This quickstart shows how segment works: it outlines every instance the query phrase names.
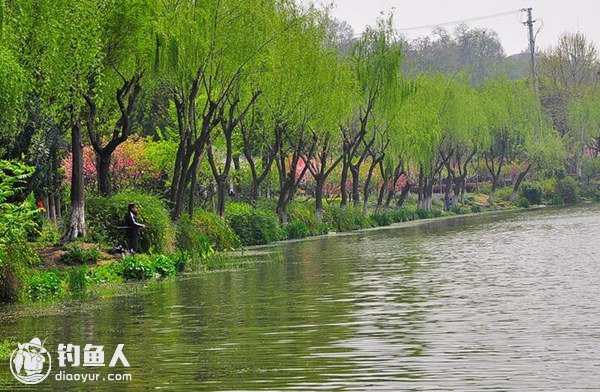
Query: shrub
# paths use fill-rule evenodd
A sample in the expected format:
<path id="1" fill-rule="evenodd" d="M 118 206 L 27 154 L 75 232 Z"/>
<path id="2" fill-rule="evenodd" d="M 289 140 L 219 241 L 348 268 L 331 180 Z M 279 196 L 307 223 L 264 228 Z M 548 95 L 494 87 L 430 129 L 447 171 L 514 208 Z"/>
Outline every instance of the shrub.
<path id="1" fill-rule="evenodd" d="M 474 213 L 478 213 L 482 212 L 482 207 L 479 205 L 472 205 L 470 208 L 471 212 Z"/>
<path id="2" fill-rule="evenodd" d="M 526 197 L 522 196 L 521 196 L 516 199 L 515 204 L 517 207 L 524 208 L 529 208 L 530 204 L 530 202 Z"/>
<path id="3" fill-rule="evenodd" d="M 101 255 L 98 247 L 91 247 L 87 249 L 83 248 L 80 244 L 68 244 L 67 247 L 67 252 L 61 256 L 61 261 L 67 264 L 95 264 L 99 260 Z"/>
<path id="4" fill-rule="evenodd" d="M 55 223 L 48 219 L 44 219 L 40 233 L 36 241 L 42 243 L 51 245 L 55 244 L 59 241 L 60 235 Z"/>
<path id="5" fill-rule="evenodd" d="M 358 208 L 348 206 L 346 207 L 342 207 L 338 205 L 325 207 L 324 214 L 324 220 L 334 231 L 339 232 L 351 231 L 374 226 L 373 225 L 373 221 L 363 214 L 361 210 Z"/>
<path id="6" fill-rule="evenodd" d="M 90 269 L 87 273 L 87 278 L 90 283 L 103 283 L 118 282 L 122 282 L 123 280 L 124 269 L 122 264 L 117 262 L 112 262 Z"/>
<path id="7" fill-rule="evenodd" d="M 125 191 L 114 195 L 106 197 L 98 196 L 89 197 L 86 201 L 87 218 L 90 237 L 97 241 L 107 241 L 112 245 L 122 245 L 126 243 L 125 230 L 118 228 L 123 226 L 123 218 L 127 212 L 128 204 L 134 201 L 138 206 L 139 221 L 149 226 L 141 230 L 140 241 L 140 247 L 145 252 L 151 251 L 159 253 L 164 253 L 171 247 L 173 232 L 168 211 L 163 201 L 159 197 L 139 192 Z"/>
<path id="8" fill-rule="evenodd" d="M 37 271 L 30 276 L 26 284 L 26 289 L 25 291 L 29 299 L 34 300 L 43 300 L 55 297 L 62 293 L 64 289 L 62 280 L 56 272 L 52 271 Z"/>
<path id="9" fill-rule="evenodd" d="M 234 231 L 230 227 L 225 219 L 218 215 L 211 212 L 200 210 L 196 210 L 191 218 L 187 215 L 180 218 L 177 228 L 177 238 L 179 247 L 185 249 L 179 241 L 184 239 L 182 236 L 184 232 L 188 243 L 191 236 L 206 236 L 211 246 L 217 251 L 233 250 L 239 246 L 240 240 Z"/>
<path id="10" fill-rule="evenodd" d="M 131 254 L 133 255 L 128 255 L 123 258 L 121 263 L 123 267 L 122 273 L 124 278 L 128 280 L 139 280 L 152 278 L 154 275 L 154 267 L 149 256 L 144 254 Z"/>
<path id="11" fill-rule="evenodd" d="M 513 191 L 512 187 L 505 187 L 503 188 L 497 189 L 495 192 L 495 199 L 498 201 L 508 201 L 513 192 Z"/>
<path id="12" fill-rule="evenodd" d="M 151 255 L 150 258 L 155 272 L 164 277 L 177 275 L 178 270 L 178 265 L 177 261 L 180 259 L 173 258 L 165 255 Z"/>
<path id="13" fill-rule="evenodd" d="M 199 261 L 197 260 L 205 259 L 216 252 L 211 244 L 211 240 L 205 235 L 198 232 L 197 228 L 191 224 L 190 218 L 182 218 L 178 223 L 176 236 L 177 244 L 180 249 L 182 254 L 186 254 L 190 256 L 192 260 Z"/>
<path id="14" fill-rule="evenodd" d="M 399 209 L 395 210 L 391 213 L 393 221 L 396 222 L 404 222 L 414 220 L 418 218 L 416 215 L 416 211 L 411 209 L 401 208 L 403 209 Z"/>
<path id="15" fill-rule="evenodd" d="M 180 257 L 171 257 L 166 255 L 156 254 L 149 255 L 143 254 L 132 254 L 124 257 L 122 261 L 122 269 L 121 273 L 124 278 L 128 280 L 137 280 L 148 279 L 157 276 L 166 277 L 176 275 L 178 271 L 182 271 L 183 269 L 184 258 Z"/>
<path id="16" fill-rule="evenodd" d="M 308 230 L 308 235 L 304 236 L 316 235 L 320 233 L 319 223 L 318 223 L 314 209 L 306 203 L 293 202 L 288 205 L 287 211 L 288 221 L 291 222 L 297 222 L 296 224 L 302 223 L 304 227 Z"/>
<path id="17" fill-rule="evenodd" d="M 292 220 L 294 221 L 289 222 L 285 228 L 287 233 L 288 239 L 296 239 L 308 237 L 312 234 L 311 231 L 305 222 L 297 220 Z"/>
<path id="18" fill-rule="evenodd" d="M 72 293 L 84 293 L 88 285 L 87 269 L 84 267 L 80 267 L 76 268 L 71 268 L 68 270 L 67 279 L 69 291 Z"/>
<path id="19" fill-rule="evenodd" d="M 540 183 L 531 181 L 532 182 L 526 182 L 521 185 L 520 194 L 521 196 L 526 198 L 529 202 L 531 204 L 537 205 L 542 204 L 543 191 Z"/>
<path id="20" fill-rule="evenodd" d="M 385 212 L 375 213 L 371 215 L 371 220 L 378 226 L 388 226 L 393 223 L 394 223 L 394 217 L 392 213 L 384 211 Z"/>
<path id="21" fill-rule="evenodd" d="M 228 203 L 226 210 L 226 218 L 234 232 L 235 232 L 244 246 L 255 245 L 263 245 L 277 240 L 286 238 L 286 233 L 281 227 L 277 215 L 271 210 L 267 210 L 259 208 L 254 208 L 250 205 L 245 203 Z"/>
<path id="22" fill-rule="evenodd" d="M 579 202 L 579 195 L 580 191 L 579 189 L 579 185 L 574 178 L 570 177 L 566 177 L 556 182 L 556 187 L 557 193 L 565 204 L 575 204 Z"/>

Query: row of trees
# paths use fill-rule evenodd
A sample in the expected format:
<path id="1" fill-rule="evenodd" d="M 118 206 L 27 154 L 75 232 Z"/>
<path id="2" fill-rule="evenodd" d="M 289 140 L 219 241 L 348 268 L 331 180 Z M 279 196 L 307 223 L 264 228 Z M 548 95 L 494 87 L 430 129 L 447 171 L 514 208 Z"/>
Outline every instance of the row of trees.
<path id="1" fill-rule="evenodd" d="M 485 162 L 492 185 L 491 204 L 505 166 L 516 161 L 523 167 L 514 180 L 515 195 L 522 180 L 533 170 L 552 170 L 565 160 L 562 140 L 555 130 L 556 119 L 544 113 L 531 83 L 501 77 L 484 80 L 485 72 L 452 74 L 403 72 L 404 57 L 403 42 L 393 30 L 391 17 L 383 19 L 354 40 L 343 25 L 330 19 L 326 11 L 303 7 L 290 0 L 203 0 L 199 1 L 143 0 L 25 0 L 17 2 L 0 1 L 0 134 L 4 156 L 32 160 L 38 169 L 33 181 L 37 192 L 44 195 L 56 216 L 60 210 L 60 173 L 61 151 L 68 150 L 71 158 L 70 215 L 64 238 L 68 240 L 85 235 L 84 146 L 92 145 L 96 161 L 98 193 L 111 194 L 111 164 L 115 151 L 135 133 L 165 136 L 158 128 L 172 129 L 167 136 L 177 144 L 166 193 L 173 219 L 194 210 L 201 195 L 198 188 L 199 176 L 208 173 L 217 192 L 216 213 L 224 214 L 233 172 L 247 166 L 251 174 L 249 198 L 256 200 L 264 194 L 266 179 L 276 177 L 277 214 L 284 223 L 288 206 L 304 177 L 313 177 L 316 215 L 321 220 L 325 185 L 333 172 L 339 170 L 341 204 L 361 206 L 366 213 L 374 188 L 377 209 L 402 204 L 411 186 L 418 186 L 419 207 L 430 209 L 435 184 L 445 175 L 446 191 L 453 195 L 453 205 L 462 201 L 472 161 Z M 573 108 L 573 122 L 588 128 L 587 100 Z M 418 179 L 398 190 L 396 186 L 401 176 Z M 372 184 L 375 172 L 382 181 Z"/>

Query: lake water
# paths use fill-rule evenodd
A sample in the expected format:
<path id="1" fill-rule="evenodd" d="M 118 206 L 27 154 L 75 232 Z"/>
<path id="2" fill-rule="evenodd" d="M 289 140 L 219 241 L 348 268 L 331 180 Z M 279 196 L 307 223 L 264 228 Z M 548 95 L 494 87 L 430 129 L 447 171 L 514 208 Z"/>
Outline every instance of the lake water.
<path id="1" fill-rule="evenodd" d="M 129 295 L 56 305 L 38 312 L 17 307 L 4 308 L 0 323 L 0 337 L 25 341 L 39 335 L 53 356 L 53 373 L 34 390 L 66 389 L 83 390 L 257 390 L 261 389 L 330 390 L 388 390 L 522 391 L 599 390 L 600 382 L 600 205 L 471 216 L 401 228 L 392 228 L 276 245 L 260 250 L 259 259 L 272 252 L 281 260 L 254 264 L 239 270 L 187 276 L 147 287 L 135 286 Z M 55 351 L 58 343 L 105 345 L 107 364 L 117 344 L 122 343 L 131 368 L 58 368 Z M 59 382 L 53 379 L 57 371 L 89 373 L 129 372 L 134 379 L 129 382 Z M 8 364 L 2 364 L 2 389 L 23 389 L 27 386 L 7 381 Z"/>

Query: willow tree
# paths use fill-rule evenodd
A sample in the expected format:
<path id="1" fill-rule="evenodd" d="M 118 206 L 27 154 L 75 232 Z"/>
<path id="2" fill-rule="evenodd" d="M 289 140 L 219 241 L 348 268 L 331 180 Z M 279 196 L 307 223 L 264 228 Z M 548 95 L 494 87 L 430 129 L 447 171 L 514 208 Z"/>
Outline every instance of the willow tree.
<path id="1" fill-rule="evenodd" d="M 342 136 L 340 131 L 352 118 L 356 95 L 356 81 L 346 58 L 340 56 L 330 48 L 322 54 L 323 62 L 320 68 L 322 72 L 317 76 L 321 79 L 318 84 L 319 102 L 316 107 L 317 115 L 313 125 L 313 134 L 315 138 L 316 146 L 312 160 L 309 156 L 305 161 L 311 174 L 315 181 L 315 213 L 319 222 L 323 217 L 323 208 L 324 186 L 331 173 L 338 167 L 344 156 L 341 148 Z"/>
<path id="2" fill-rule="evenodd" d="M 98 64 L 88 76 L 88 86 L 84 96 L 88 106 L 86 124 L 89 138 L 96 156 L 97 184 L 100 193 L 105 195 L 111 192 L 110 167 L 114 151 L 129 138 L 134 128 L 134 115 L 142 88 L 142 79 L 152 65 L 154 50 L 154 23 L 156 8 L 152 0 L 128 0 L 124 1 L 104 0 L 97 3 L 102 12 L 100 23 L 101 50 Z"/>
<path id="3" fill-rule="evenodd" d="M 358 84 L 360 92 L 356 110 L 356 120 L 342 129 L 343 143 L 343 153 L 341 177 L 341 204 L 346 205 L 348 201 L 346 185 L 350 171 L 352 178 L 352 195 L 355 206 L 359 206 L 360 198 L 360 169 L 368 155 L 369 151 L 376 138 L 376 133 L 372 126 L 372 117 L 379 106 L 389 106 L 391 101 L 395 99 L 399 85 L 399 80 L 401 76 L 402 51 L 400 43 L 396 36 L 392 26 L 392 17 L 385 19 L 379 19 L 375 27 L 368 27 L 354 45 L 352 50 L 351 59 Z"/>
<path id="4" fill-rule="evenodd" d="M 568 121 L 571 129 L 575 132 L 576 136 L 579 140 L 579 150 L 582 151 L 587 148 L 595 157 L 600 156 L 600 92 L 597 90 L 590 90 L 583 93 L 581 97 L 571 103 L 568 108 Z"/>
<path id="5" fill-rule="evenodd" d="M 179 141 L 169 199 L 171 204 L 173 218 L 179 216 L 184 206 L 186 191 L 189 195 L 189 212 L 193 211 L 197 172 L 203 155 L 214 142 L 216 129 L 221 128 L 226 140 L 258 97 L 261 91 L 246 83 L 248 75 L 254 72 L 260 55 L 275 37 L 271 34 L 270 25 L 276 12 L 275 1 L 263 1 L 251 4 L 241 0 L 204 0 L 185 4 L 178 1 L 164 1 L 164 15 L 160 21 L 160 33 L 157 39 L 156 62 L 155 68 L 169 91 L 176 111 Z M 228 175 L 229 159 L 221 171 L 211 164 L 222 200 L 222 186 Z M 250 88 L 251 92 L 247 93 L 244 88 Z"/>
<path id="6" fill-rule="evenodd" d="M 499 79 L 486 83 L 483 87 L 483 101 L 487 116 L 489 146 L 483 151 L 483 157 L 491 179 L 491 189 L 488 202 L 493 206 L 495 199 L 495 193 L 505 165 L 513 160 L 525 148 L 528 138 L 535 134 L 536 130 L 540 125 L 540 114 L 538 102 L 530 86 L 525 81 L 513 81 L 505 79 Z"/>
<path id="7" fill-rule="evenodd" d="M 11 44 L 9 33 L 5 31 L 2 23 L 0 23 L 0 140 L 2 140 L 3 149 L 13 144 L 17 135 L 22 113 L 23 102 L 28 85 L 25 71 L 19 63 L 10 44 Z"/>
<path id="8" fill-rule="evenodd" d="M 71 170 L 70 215 L 63 236 L 63 240 L 73 240 L 78 237 L 84 236 L 86 232 L 85 216 L 83 164 L 83 155 L 84 141 L 82 133 L 84 121 L 87 117 L 87 107 L 84 96 L 88 90 L 90 76 L 99 65 L 101 60 L 101 33 L 102 7 L 96 1 L 84 0 L 75 2 L 66 0 L 46 3 L 46 8 L 52 11 L 46 16 L 53 22 L 46 24 L 45 39 L 49 47 L 42 59 L 41 69 L 46 79 L 42 93 L 45 99 L 52 104 L 47 108 L 57 123 L 66 123 L 70 131 L 72 162 Z"/>
<path id="9" fill-rule="evenodd" d="M 399 145 L 405 153 L 406 159 L 409 164 L 419 168 L 418 199 L 418 207 L 424 209 L 431 209 L 433 192 L 437 175 L 441 172 L 449 158 L 449 154 L 440 153 L 441 149 L 445 142 L 448 123 L 448 115 L 453 97 L 452 88 L 455 82 L 450 78 L 442 76 L 421 75 L 416 81 L 417 87 L 416 91 L 401 107 L 399 115 L 399 139 L 393 143 Z"/>
<path id="10" fill-rule="evenodd" d="M 488 142 L 487 121 L 479 92 L 473 88 L 469 82 L 459 79 L 450 82 L 449 89 L 450 96 L 442 117 L 442 125 L 443 139 L 438 148 L 438 153 L 445 166 L 448 173 L 447 193 L 452 195 L 452 206 L 457 207 L 459 200 L 463 204 L 469 165 L 476 156 L 477 152 L 486 148 Z"/>

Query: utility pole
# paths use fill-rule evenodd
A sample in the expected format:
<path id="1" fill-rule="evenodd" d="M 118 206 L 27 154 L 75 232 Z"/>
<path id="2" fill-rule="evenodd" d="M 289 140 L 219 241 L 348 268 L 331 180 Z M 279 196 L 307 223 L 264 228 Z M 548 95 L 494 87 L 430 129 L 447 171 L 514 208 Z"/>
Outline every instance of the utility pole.
<path id="1" fill-rule="evenodd" d="M 533 20 L 532 8 L 525 8 L 520 10 L 527 13 L 527 20 L 522 23 L 528 27 L 528 32 L 529 46 L 531 65 L 531 72 L 534 83 L 536 79 L 535 64 L 535 37 L 533 29 L 533 25 L 537 21 Z"/>
<path id="2" fill-rule="evenodd" d="M 536 76 L 535 55 L 535 36 L 533 28 L 534 23 L 536 23 L 536 20 L 533 20 L 533 9 L 530 7 L 521 9 L 522 12 L 526 12 L 527 16 L 527 20 L 525 22 L 521 22 L 528 28 L 528 36 L 530 56 L 532 84 L 533 89 L 537 97 L 539 94 L 537 80 Z M 541 114 L 540 112 L 539 124 L 536 130 L 536 139 L 540 137 L 542 119 L 541 118 Z"/>

